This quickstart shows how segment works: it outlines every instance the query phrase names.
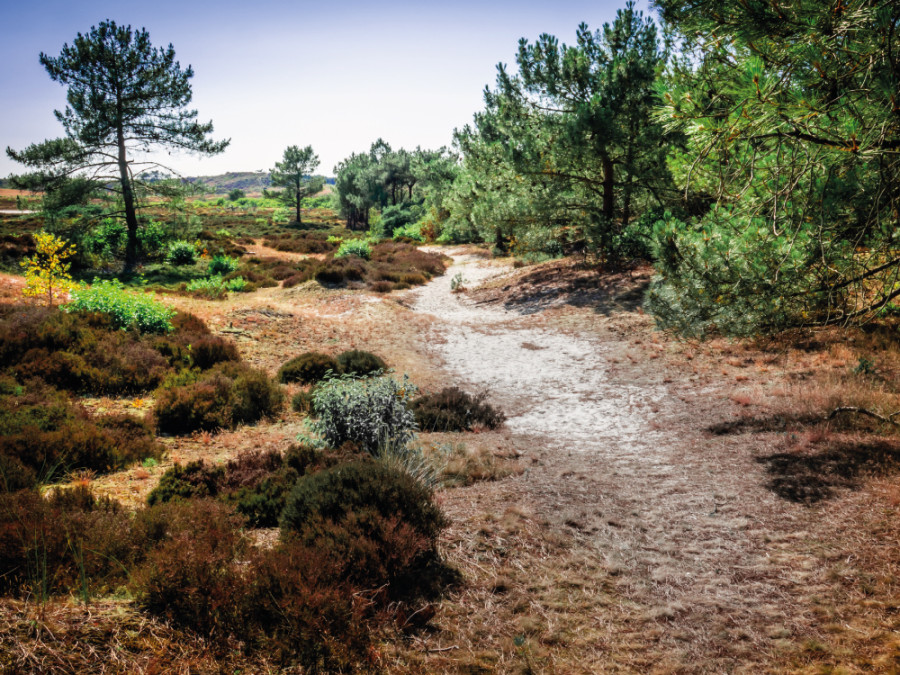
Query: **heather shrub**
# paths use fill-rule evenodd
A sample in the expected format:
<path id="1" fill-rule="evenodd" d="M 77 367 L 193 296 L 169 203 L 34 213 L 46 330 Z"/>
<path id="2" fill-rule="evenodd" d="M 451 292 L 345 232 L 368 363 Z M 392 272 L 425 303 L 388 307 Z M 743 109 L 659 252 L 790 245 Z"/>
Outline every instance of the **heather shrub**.
<path id="1" fill-rule="evenodd" d="M 250 527 L 277 527 L 285 506 L 288 495 L 301 475 L 292 467 L 282 467 L 276 471 L 272 472 L 260 479 L 257 483 L 240 488 L 234 492 L 227 495 L 224 500 L 233 505 L 237 513 L 245 517 Z"/>
<path id="2" fill-rule="evenodd" d="M 410 403 L 420 430 L 441 432 L 456 431 L 469 431 L 476 427 L 497 428 L 505 421 L 505 416 L 485 401 L 488 393 L 482 392 L 473 396 L 456 387 L 448 387 L 438 393 L 428 394 L 415 399 Z"/>
<path id="3" fill-rule="evenodd" d="M 176 311 L 156 300 L 153 296 L 125 290 L 123 284 L 115 280 L 104 280 L 72 291 L 70 302 L 63 307 L 66 312 L 97 312 L 109 315 L 116 327 L 123 328 L 134 327 L 142 333 L 164 333 L 171 332 L 173 328 L 170 320 Z"/>
<path id="4" fill-rule="evenodd" d="M 282 537 L 288 540 L 296 538 L 309 545 L 314 544 L 344 564 L 343 577 L 369 587 L 396 584 L 391 594 L 402 594 L 414 581 L 414 569 L 420 569 L 436 552 L 437 537 L 447 522 L 434 502 L 430 491 L 406 473 L 369 459 L 340 465 L 300 478 L 289 495 L 281 520 Z"/>
<path id="5" fill-rule="evenodd" d="M 148 552 L 146 558 L 133 577 L 132 586 L 137 602 L 146 610 L 175 624 L 189 628 L 206 635 L 226 635 L 242 626 L 241 610 L 244 584 L 241 569 L 236 563 L 246 555 L 247 544 L 240 531 L 242 519 L 224 504 L 209 499 L 197 499 L 188 504 L 171 503 L 162 505 L 160 514 L 169 519 L 162 540 Z"/>
<path id="6" fill-rule="evenodd" d="M 136 332 L 116 330 L 111 316 L 95 313 L 68 314 L 57 309 L 15 306 L 0 306 L 0 363 L 5 363 L 4 370 L 22 383 L 34 377 L 65 390 L 101 394 L 138 393 L 156 387 L 170 370 L 170 361 L 156 348 L 155 341 L 172 339 L 172 336 L 142 336 Z"/>
<path id="7" fill-rule="evenodd" d="M 152 506 L 172 501 L 214 497 L 218 494 L 220 484 L 224 476 L 224 469 L 220 467 L 211 467 L 201 460 L 182 465 L 177 463 L 163 474 L 158 485 L 150 492 L 147 499 L 148 505 Z"/>
<path id="8" fill-rule="evenodd" d="M 33 487 L 39 483 L 54 481 L 74 470 L 86 469 L 101 473 L 118 470 L 149 457 L 160 458 L 164 449 L 155 439 L 149 426 L 137 418 L 121 415 L 92 418 L 82 409 L 72 404 L 60 393 L 32 382 L 18 395 L 0 396 L 0 490 L 14 490 Z"/>
<path id="9" fill-rule="evenodd" d="M 203 336 L 190 343 L 190 357 L 192 365 L 203 370 L 207 370 L 219 363 L 231 361 L 240 362 L 241 358 L 235 343 L 218 336 Z"/>
<path id="10" fill-rule="evenodd" d="M 154 413 L 160 432 L 175 434 L 186 434 L 201 430 L 229 429 L 244 423 L 253 423 L 265 417 L 271 417 L 279 411 L 283 402 L 283 393 L 278 385 L 267 377 L 265 373 L 235 362 L 222 362 L 206 373 L 198 381 L 161 390 L 158 394 Z"/>
<path id="11" fill-rule="evenodd" d="M 298 413 L 306 415 L 310 413 L 312 409 L 312 393 L 308 391 L 303 391 L 301 390 L 292 397 L 291 404 L 292 410 Z"/>
<path id="12" fill-rule="evenodd" d="M 338 363 L 333 357 L 317 352 L 307 352 L 288 361 L 278 370 L 278 380 L 283 383 L 298 382 L 304 384 L 314 384 L 325 378 L 329 372 L 336 373 L 340 372 L 340 367 Z"/>
<path id="13" fill-rule="evenodd" d="M 361 449 L 374 455 L 391 448 L 403 448 L 414 438 L 416 427 L 414 417 L 408 406 L 416 390 L 406 377 L 400 382 L 388 377 L 365 380 L 342 377 L 328 380 L 319 385 L 313 393 L 313 409 L 317 417 L 310 426 L 329 446 L 338 447 L 349 441 L 358 444 Z"/>
<path id="14" fill-rule="evenodd" d="M 230 409 L 232 380 L 218 374 L 202 381 L 159 391 L 154 408 L 154 415 L 160 432 L 178 435 L 189 434 L 195 431 L 232 428 Z"/>
<path id="15" fill-rule="evenodd" d="M 361 376 L 366 376 L 374 374 L 387 369 L 385 362 L 379 357 L 369 352 L 361 350 L 350 350 L 339 354 L 336 358 L 339 368 L 339 372 L 350 375 Z"/>
<path id="16" fill-rule="evenodd" d="M 244 633 L 255 636 L 257 644 L 282 664 L 297 662 L 309 672 L 363 672 L 371 669 L 371 630 L 374 623 L 373 613 L 378 608 L 352 585 L 340 579 L 341 564 L 314 546 L 291 542 L 255 554 L 249 562 L 246 577 Z"/>
<path id="17" fill-rule="evenodd" d="M 253 423 L 265 417 L 271 417 L 281 410 L 283 404 L 284 394 L 281 388 L 262 371 L 249 368 L 245 368 L 238 373 L 232 387 L 232 422 L 235 424 Z"/>
<path id="18" fill-rule="evenodd" d="M 43 600 L 51 594 L 64 593 L 78 589 L 84 594 L 107 592 L 122 583 L 127 575 L 121 563 L 127 563 L 131 555 L 129 537 L 122 532 L 127 519 L 118 503 L 106 498 L 94 496 L 86 487 L 54 490 L 45 498 L 35 491 L 0 492 L 0 595 L 11 596 L 31 595 Z"/>

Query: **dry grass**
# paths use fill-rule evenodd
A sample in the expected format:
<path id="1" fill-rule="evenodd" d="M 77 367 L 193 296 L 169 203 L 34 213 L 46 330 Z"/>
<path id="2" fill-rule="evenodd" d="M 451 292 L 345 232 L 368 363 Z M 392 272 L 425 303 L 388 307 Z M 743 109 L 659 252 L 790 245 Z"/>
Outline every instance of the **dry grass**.
<path id="1" fill-rule="evenodd" d="M 287 672 L 276 667 L 260 655 L 249 657 L 241 653 L 238 644 L 227 650 L 215 651 L 199 637 L 174 629 L 139 612 L 127 601 L 93 601 L 86 607 L 67 600 L 56 600 L 44 605 L 3 599 L 0 603 L 0 672 L 7 673 L 43 675 L 68 675 L 73 673 L 146 675 L 185 674 L 199 675 L 241 672 L 268 673 Z"/>

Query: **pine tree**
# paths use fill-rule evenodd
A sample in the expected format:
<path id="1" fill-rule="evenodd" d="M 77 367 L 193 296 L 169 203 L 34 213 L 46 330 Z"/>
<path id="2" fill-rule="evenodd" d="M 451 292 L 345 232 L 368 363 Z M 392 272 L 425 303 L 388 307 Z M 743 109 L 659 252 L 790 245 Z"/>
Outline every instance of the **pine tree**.
<path id="1" fill-rule="evenodd" d="M 683 58 L 673 63 L 660 119 L 687 136 L 687 147 L 672 154 L 669 164 L 684 193 L 706 195 L 710 204 L 698 213 L 667 217 L 657 225 L 655 239 L 663 279 L 651 290 L 651 307 L 664 324 L 694 334 L 712 329 L 733 333 L 773 332 L 786 327 L 870 320 L 900 295 L 900 227 L 897 215 L 900 211 L 900 4 L 889 0 L 797 0 L 793 2 L 760 2 L 752 0 L 658 0 L 664 19 L 680 33 Z"/>
<path id="2" fill-rule="evenodd" d="M 302 149 L 295 145 L 285 149 L 282 162 L 276 164 L 271 174 L 271 182 L 273 186 L 283 188 L 272 193 L 266 192 L 266 196 L 276 197 L 288 206 L 295 209 L 295 222 L 302 225 L 301 214 L 301 203 L 304 198 L 315 194 L 322 190 L 325 181 L 320 177 L 315 177 L 311 174 L 317 169 L 320 163 L 318 156 L 314 152 L 312 146 L 307 146 Z"/>
<path id="3" fill-rule="evenodd" d="M 85 35 L 78 34 L 72 45 L 65 44 L 57 58 L 41 53 L 40 61 L 52 79 L 68 87 L 66 110 L 54 112 L 64 129 L 65 137 L 31 145 L 20 152 L 7 147 L 7 155 L 35 171 L 20 178 L 20 184 L 47 185 L 75 176 L 89 178 L 95 186 L 113 186 L 121 198 L 128 236 L 125 254 L 125 271 L 130 273 L 136 265 L 138 246 L 137 189 L 141 187 L 140 172 L 161 166 L 140 154 L 159 147 L 209 154 L 221 153 L 230 141 L 211 141 L 212 123 L 197 122 L 197 112 L 187 108 L 192 98 L 190 80 L 193 76 L 192 68 L 181 69 L 171 44 L 166 48 L 153 48 L 148 32 L 104 20 Z"/>

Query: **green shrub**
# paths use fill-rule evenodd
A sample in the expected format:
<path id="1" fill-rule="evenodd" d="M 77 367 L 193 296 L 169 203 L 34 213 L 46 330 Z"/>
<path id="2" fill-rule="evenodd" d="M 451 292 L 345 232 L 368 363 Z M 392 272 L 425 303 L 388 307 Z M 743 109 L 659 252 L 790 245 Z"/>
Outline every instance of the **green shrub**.
<path id="1" fill-rule="evenodd" d="M 195 382 L 162 390 L 158 395 L 154 412 L 158 428 L 162 433 L 187 434 L 200 430 L 231 429 L 239 424 L 256 422 L 264 417 L 271 417 L 279 411 L 283 402 L 283 393 L 278 385 L 268 378 L 265 373 L 234 362 L 224 362 L 218 364 Z"/>
<path id="2" fill-rule="evenodd" d="M 296 357 L 283 364 L 278 373 L 278 380 L 283 383 L 298 382 L 304 384 L 314 384 L 325 378 L 329 372 L 340 373 L 340 367 L 336 359 L 328 355 L 316 352 L 307 352 Z"/>
<path id="3" fill-rule="evenodd" d="M 219 254 L 212 257 L 208 266 L 208 274 L 213 275 L 223 276 L 237 270 L 239 264 L 239 259 Z"/>
<path id="4" fill-rule="evenodd" d="M 224 474 L 224 470 L 220 467 L 211 467 L 201 460 L 182 465 L 177 463 L 163 474 L 158 485 L 149 493 L 147 501 L 150 506 L 180 499 L 195 499 L 217 496 L 219 489 L 219 484 Z"/>
<path id="5" fill-rule="evenodd" d="M 505 420 L 504 414 L 485 402 L 488 393 L 483 392 L 473 396 L 456 387 L 442 389 L 441 392 L 422 396 L 412 401 L 411 406 L 419 429 L 433 432 L 468 431 L 478 426 L 494 429 L 500 426 Z"/>
<path id="6" fill-rule="evenodd" d="M 0 491 L 30 488 L 41 483 L 56 481 L 75 470 L 85 469 L 101 473 L 118 470 L 149 457 L 160 458 L 165 450 L 155 439 L 149 426 L 137 418 L 121 415 L 91 417 L 82 409 L 72 404 L 60 393 L 32 382 L 18 395 L 0 396 Z"/>
<path id="7" fill-rule="evenodd" d="M 310 392 L 301 390 L 292 397 L 291 404 L 291 408 L 296 412 L 302 414 L 309 414 L 312 409 L 312 393 Z"/>
<path id="8" fill-rule="evenodd" d="M 177 266 L 183 266 L 192 265 L 197 262 L 198 253 L 196 247 L 193 243 L 183 240 L 179 240 L 170 243 L 168 248 L 167 261 L 171 264 Z"/>
<path id="9" fill-rule="evenodd" d="M 225 280 L 222 276 L 214 275 L 203 279 L 196 279 L 189 282 L 185 288 L 187 291 L 192 292 L 209 299 L 217 300 L 224 299 L 227 295 L 227 291 L 242 292 L 248 289 L 248 284 L 246 280 L 241 277 L 237 277 Z"/>
<path id="10" fill-rule="evenodd" d="M 340 258 L 350 256 L 356 256 L 365 260 L 369 260 L 372 252 L 368 242 L 362 239 L 346 240 L 341 244 L 335 254 L 335 258 Z"/>
<path id="11" fill-rule="evenodd" d="M 206 335 L 198 338 L 190 344 L 190 356 L 192 365 L 205 371 L 218 363 L 232 361 L 236 362 L 241 360 L 237 347 L 233 342 L 217 336 Z"/>
<path id="12" fill-rule="evenodd" d="M 339 366 L 339 372 L 350 375 L 359 376 L 366 376 L 385 371 L 387 367 L 384 361 L 379 357 L 369 352 L 361 350 L 349 350 L 338 355 L 336 359 Z"/>
<path id="13" fill-rule="evenodd" d="M 79 288 L 71 293 L 71 300 L 63 309 L 68 312 L 98 312 L 110 316 L 116 326 L 123 329 L 135 327 L 142 333 L 163 333 L 172 331 L 171 317 L 175 314 L 175 310 L 158 301 L 151 295 L 126 291 L 122 283 L 115 280 L 98 281 L 89 286 Z"/>
<path id="14" fill-rule="evenodd" d="M 300 478 L 288 497 L 281 520 L 282 536 L 287 540 L 295 538 L 309 545 L 314 545 L 344 563 L 343 576 L 370 589 L 389 584 L 389 594 L 394 597 L 416 592 L 423 580 L 420 572 L 436 559 L 437 536 L 448 523 L 433 500 L 431 492 L 407 474 L 374 461 L 359 461 L 334 467 Z"/>
<path id="15" fill-rule="evenodd" d="M 317 433 L 332 447 L 339 447 L 348 441 L 358 444 L 361 449 L 374 455 L 389 449 L 402 448 L 415 436 L 415 419 L 408 405 L 415 392 L 415 387 L 405 377 L 402 383 L 388 377 L 365 380 L 343 377 L 328 380 L 318 386 L 313 395 L 313 409 L 317 417 L 311 424 L 312 429 Z"/>
<path id="16" fill-rule="evenodd" d="M 159 255 L 162 251 L 167 234 L 166 230 L 162 224 L 154 220 L 150 220 L 142 225 L 138 230 L 137 236 L 139 245 L 142 252 L 145 256 L 152 257 Z"/>

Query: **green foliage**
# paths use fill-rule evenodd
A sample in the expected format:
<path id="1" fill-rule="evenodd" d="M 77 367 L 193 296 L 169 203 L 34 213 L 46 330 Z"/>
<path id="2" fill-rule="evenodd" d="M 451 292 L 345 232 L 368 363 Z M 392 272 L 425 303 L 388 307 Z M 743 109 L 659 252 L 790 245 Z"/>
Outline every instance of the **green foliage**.
<path id="1" fill-rule="evenodd" d="M 356 239 L 345 241 L 341 243 L 335 255 L 336 258 L 351 256 L 355 256 L 367 260 L 371 258 L 371 248 L 369 244 L 366 240 Z"/>
<path id="2" fill-rule="evenodd" d="M 104 280 L 79 288 L 71 293 L 71 301 L 63 308 L 68 312 L 96 312 L 108 315 L 116 326 L 125 329 L 133 327 L 143 333 L 165 333 L 173 330 L 171 320 L 176 311 L 156 300 L 153 295 L 126 291 L 122 283 L 115 280 Z"/>
<path id="3" fill-rule="evenodd" d="M 248 290 L 248 284 L 246 280 L 241 277 L 235 277 L 227 280 L 217 274 L 206 278 L 195 279 L 186 284 L 185 289 L 190 292 L 196 293 L 209 299 L 224 299 L 229 291 L 238 292 L 243 292 Z"/>
<path id="4" fill-rule="evenodd" d="M 379 373 L 385 371 L 387 367 L 386 363 L 379 357 L 369 352 L 362 350 L 349 350 L 338 355 L 336 359 L 339 367 L 336 371 L 345 374 L 359 377 L 363 377 Z"/>
<path id="5" fill-rule="evenodd" d="M 278 370 L 278 380 L 283 383 L 296 382 L 303 384 L 313 384 L 317 383 L 332 373 L 336 374 L 341 372 L 340 366 L 334 358 L 327 355 L 315 352 L 307 352 L 288 361 Z"/>
<path id="6" fill-rule="evenodd" d="M 330 447 L 338 447 L 348 442 L 355 443 L 363 450 L 373 455 L 390 452 L 394 449 L 403 449 L 414 438 L 416 427 L 414 416 L 408 406 L 417 390 L 405 376 L 402 382 L 386 377 L 363 380 L 345 376 L 328 380 L 317 386 L 313 394 L 313 409 L 317 417 L 310 426 Z"/>
<path id="7" fill-rule="evenodd" d="M 900 196 L 900 122 L 896 114 L 897 68 L 891 58 L 900 12 L 895 4 L 882 2 L 859 3 L 853 6 L 805 0 L 782 6 L 724 0 L 711 11 L 708 0 L 659 1 L 664 17 L 680 34 L 682 58 L 674 61 L 663 88 L 665 105 L 658 118 L 687 139 L 684 147 L 670 154 L 669 165 L 684 194 L 702 197 L 708 204 L 700 210 L 685 204 L 687 214 L 663 219 L 654 230 L 661 276 L 647 302 L 662 326 L 693 335 L 715 332 L 750 334 L 778 331 L 791 326 L 868 320 L 900 293 L 895 283 L 900 263 L 896 217 Z"/>
<path id="8" fill-rule="evenodd" d="M 187 241 L 179 240 L 171 242 L 168 249 L 167 260 L 171 265 L 181 266 L 192 265 L 197 262 L 198 254 L 196 247 L 193 243 Z"/>
<path id="9" fill-rule="evenodd" d="M 304 199 L 321 191 L 324 184 L 323 178 L 312 176 L 320 162 L 310 145 L 301 149 L 297 146 L 290 146 L 284 152 L 282 162 L 276 164 L 271 174 L 271 182 L 273 186 L 283 188 L 275 193 L 264 192 L 265 196 L 270 198 L 274 197 L 287 206 L 295 209 L 295 222 L 301 224 L 301 208 Z"/>
<path id="10" fill-rule="evenodd" d="M 226 275 L 238 269 L 239 263 L 239 259 L 220 254 L 212 256 L 208 266 L 208 271 L 210 275 Z"/>
<path id="11" fill-rule="evenodd" d="M 234 202 L 232 201 L 237 201 L 246 197 L 246 193 L 242 189 L 238 188 L 233 188 L 235 189 L 230 190 L 228 194 L 228 200 Z"/>

